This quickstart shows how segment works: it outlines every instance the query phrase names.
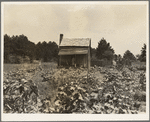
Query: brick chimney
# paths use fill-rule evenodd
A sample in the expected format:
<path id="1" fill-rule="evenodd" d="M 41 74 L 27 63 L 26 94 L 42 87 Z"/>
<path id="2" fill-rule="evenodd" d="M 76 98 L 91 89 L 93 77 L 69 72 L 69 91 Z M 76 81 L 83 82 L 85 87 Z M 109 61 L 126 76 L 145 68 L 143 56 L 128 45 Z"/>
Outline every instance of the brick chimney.
<path id="1" fill-rule="evenodd" d="M 60 34 L 60 36 L 59 45 L 60 45 L 63 38 L 63 34 Z"/>

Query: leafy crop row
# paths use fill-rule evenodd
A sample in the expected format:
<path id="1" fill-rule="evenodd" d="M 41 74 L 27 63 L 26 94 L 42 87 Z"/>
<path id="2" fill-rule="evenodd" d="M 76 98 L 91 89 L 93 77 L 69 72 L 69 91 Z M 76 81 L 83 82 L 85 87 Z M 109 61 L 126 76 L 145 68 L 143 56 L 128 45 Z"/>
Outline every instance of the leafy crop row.
<path id="1" fill-rule="evenodd" d="M 89 73 L 87 73 L 86 69 L 82 68 L 77 69 L 73 68 L 66 69 L 64 68 L 46 71 L 42 68 L 37 68 L 30 71 L 26 71 L 20 70 L 17 72 L 13 72 L 5 73 L 4 76 L 3 90 L 4 96 L 3 95 L 4 103 L 4 112 L 7 113 L 79 113 L 102 114 L 138 114 L 141 110 L 143 103 L 146 103 L 146 79 L 145 72 L 132 71 L 128 68 L 124 68 L 120 71 L 110 68 L 98 67 L 94 66 L 96 67 L 92 67 Z M 39 97 L 40 90 L 36 82 L 31 80 L 32 76 L 36 76 L 38 74 L 43 80 L 39 83 L 43 84 L 45 82 L 53 84 L 56 94 L 53 101 L 51 98 L 52 96 L 43 98 Z"/>

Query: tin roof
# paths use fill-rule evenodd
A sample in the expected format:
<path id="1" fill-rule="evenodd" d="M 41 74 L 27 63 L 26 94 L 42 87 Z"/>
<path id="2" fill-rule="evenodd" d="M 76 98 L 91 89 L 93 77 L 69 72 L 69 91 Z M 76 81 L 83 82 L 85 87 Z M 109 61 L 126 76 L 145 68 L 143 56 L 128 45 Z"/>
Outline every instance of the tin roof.
<path id="1" fill-rule="evenodd" d="M 88 49 L 86 48 L 72 48 L 70 49 L 61 49 L 58 54 L 59 55 L 68 55 L 81 54 L 88 54 Z"/>
<path id="2" fill-rule="evenodd" d="M 63 38 L 60 45 L 58 46 L 84 46 L 88 47 L 90 44 L 90 40 L 92 39 L 88 38 Z"/>

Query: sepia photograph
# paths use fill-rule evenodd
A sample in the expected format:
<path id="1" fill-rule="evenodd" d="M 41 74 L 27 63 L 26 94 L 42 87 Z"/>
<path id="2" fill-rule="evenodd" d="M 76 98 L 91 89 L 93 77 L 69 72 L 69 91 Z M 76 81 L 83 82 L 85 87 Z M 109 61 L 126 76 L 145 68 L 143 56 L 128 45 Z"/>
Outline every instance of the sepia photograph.
<path id="1" fill-rule="evenodd" d="M 109 1 L 105 2 L 101 1 L 85 1 L 83 2 L 79 1 L 75 2 L 71 1 L 53 2 L 29 2 L 21 1 L 19 2 L 1 2 L 1 82 L 1 109 L 2 121 L 54 121 L 75 120 L 79 121 L 84 120 L 97 121 L 108 120 L 149 120 L 149 1 Z"/>

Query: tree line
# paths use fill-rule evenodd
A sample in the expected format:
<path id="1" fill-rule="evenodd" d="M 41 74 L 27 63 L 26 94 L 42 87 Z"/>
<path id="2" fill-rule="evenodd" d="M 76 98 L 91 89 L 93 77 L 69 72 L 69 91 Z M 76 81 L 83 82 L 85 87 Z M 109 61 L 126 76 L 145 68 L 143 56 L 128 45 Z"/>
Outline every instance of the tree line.
<path id="1" fill-rule="evenodd" d="M 98 43 L 98 45 L 96 49 L 94 48 L 91 49 L 92 55 L 92 60 L 100 60 L 105 59 L 109 61 L 115 60 L 116 62 L 121 63 L 127 64 L 131 62 L 136 61 L 138 60 L 142 62 L 146 62 L 146 44 L 144 44 L 141 50 L 141 54 L 139 54 L 135 56 L 130 50 L 126 50 L 124 54 L 123 53 L 123 58 L 119 53 L 118 55 L 116 54 L 115 53 L 114 49 L 109 45 L 111 44 L 107 42 L 106 39 L 102 38 Z"/>
<path id="2" fill-rule="evenodd" d="M 44 41 L 42 42 L 43 43 L 39 42 L 36 44 L 32 42 L 24 35 L 23 34 L 18 36 L 16 35 L 15 37 L 14 34 L 11 38 L 9 35 L 5 34 L 4 37 L 4 63 L 18 63 L 27 62 L 32 63 L 34 59 L 35 60 L 41 60 L 45 62 L 55 60 L 53 61 L 57 60 L 58 50 L 58 46 L 55 42 L 49 41 L 48 43 Z"/>
<path id="3" fill-rule="evenodd" d="M 43 62 L 56 61 L 57 61 L 58 57 L 58 45 L 53 41 L 49 41 L 48 43 L 44 41 L 43 42 L 39 42 L 36 44 L 32 42 L 24 35 L 23 34 L 18 36 L 18 35 L 10 37 L 9 35 L 5 34 L 4 37 L 4 63 L 18 63 L 27 62 L 31 63 L 35 60 L 42 60 Z M 98 45 L 96 49 L 95 48 L 91 48 L 92 61 L 93 60 L 100 60 L 105 59 L 110 61 L 115 60 L 116 62 L 120 61 L 134 61 L 138 60 L 142 62 L 146 62 L 146 45 L 145 43 L 141 50 L 141 54 L 139 54 L 135 56 L 134 55 L 131 51 L 127 50 L 124 54 L 123 57 L 119 54 L 115 54 L 115 50 L 111 47 L 110 43 L 107 42 L 106 39 L 102 38 L 98 43 Z"/>

